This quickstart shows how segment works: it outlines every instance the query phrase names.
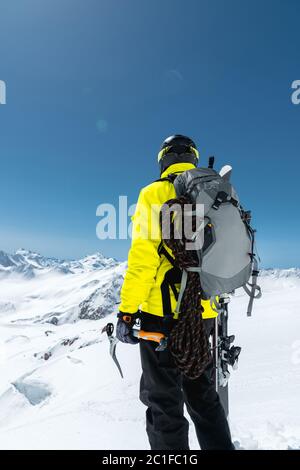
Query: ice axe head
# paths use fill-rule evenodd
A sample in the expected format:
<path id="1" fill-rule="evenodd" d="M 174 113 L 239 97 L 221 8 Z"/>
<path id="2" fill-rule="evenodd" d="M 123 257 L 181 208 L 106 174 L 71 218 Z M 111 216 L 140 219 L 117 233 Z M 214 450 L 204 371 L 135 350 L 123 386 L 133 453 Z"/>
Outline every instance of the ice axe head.
<path id="1" fill-rule="evenodd" d="M 123 375 L 121 367 L 117 359 L 116 354 L 116 346 L 118 342 L 117 338 L 113 336 L 114 329 L 114 325 L 113 323 L 109 323 L 102 329 L 102 333 L 106 333 L 110 343 L 110 354 L 118 369 L 122 378 L 123 378 Z"/>
<path id="2" fill-rule="evenodd" d="M 104 326 L 101 332 L 102 333 L 107 333 L 108 338 L 109 337 L 112 336 L 114 330 L 114 326 L 113 323 L 108 323 L 108 324 Z"/>

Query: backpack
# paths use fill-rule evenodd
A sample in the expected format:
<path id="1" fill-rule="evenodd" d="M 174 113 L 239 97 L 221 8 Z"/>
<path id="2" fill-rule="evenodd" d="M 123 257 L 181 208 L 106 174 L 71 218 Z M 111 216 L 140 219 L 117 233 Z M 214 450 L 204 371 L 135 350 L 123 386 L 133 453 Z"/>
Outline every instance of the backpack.
<path id="1" fill-rule="evenodd" d="M 213 169 L 211 160 L 208 168 L 195 168 L 179 174 L 171 174 L 158 181 L 167 180 L 173 183 L 177 198 L 184 197 L 192 204 L 201 204 L 204 220 L 201 228 L 203 243 L 196 250 L 198 261 L 198 267 L 188 267 L 182 270 L 181 288 L 178 297 L 176 311 L 180 313 L 180 303 L 185 289 L 188 271 L 199 272 L 203 299 L 210 299 L 212 308 L 217 311 L 219 309 L 218 298 L 224 294 L 231 293 L 242 286 L 250 298 L 246 315 L 251 316 L 254 298 L 261 298 L 261 289 L 257 284 L 257 278 L 259 273 L 257 258 L 255 252 L 255 231 L 251 226 L 251 212 L 244 210 L 239 201 L 238 195 L 230 182 L 231 167 L 227 165 L 219 173 Z M 191 211 L 184 217 L 191 217 L 195 216 L 195 211 Z M 161 247 L 161 253 L 166 254 L 167 250 Z M 195 239 L 199 235 L 196 230 Z M 252 282 L 249 281 L 252 275 Z"/>

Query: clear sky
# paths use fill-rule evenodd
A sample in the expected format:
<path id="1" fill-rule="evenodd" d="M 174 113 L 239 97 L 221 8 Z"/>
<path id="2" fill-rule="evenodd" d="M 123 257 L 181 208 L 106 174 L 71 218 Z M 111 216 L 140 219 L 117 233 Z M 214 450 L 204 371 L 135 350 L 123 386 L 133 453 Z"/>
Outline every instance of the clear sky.
<path id="1" fill-rule="evenodd" d="M 234 168 L 233 181 L 245 206 L 253 210 L 260 252 L 264 266 L 300 266 L 299 233 L 300 107 L 291 103 L 291 82 L 300 78 L 299 39 L 300 1 L 294 0 L 0 0 L 0 79 L 7 83 L 7 105 L 0 105 L 0 249 L 12 251 L 21 246 L 52 256 L 76 258 L 97 250 L 120 259 L 126 259 L 129 241 L 99 241 L 96 237 L 96 206 L 103 202 L 117 203 L 119 194 L 128 195 L 130 204 L 135 202 L 140 188 L 158 177 L 156 157 L 161 141 L 171 133 L 185 133 L 198 142 L 203 166 L 211 153 L 217 157 L 217 168 L 229 162 Z"/>

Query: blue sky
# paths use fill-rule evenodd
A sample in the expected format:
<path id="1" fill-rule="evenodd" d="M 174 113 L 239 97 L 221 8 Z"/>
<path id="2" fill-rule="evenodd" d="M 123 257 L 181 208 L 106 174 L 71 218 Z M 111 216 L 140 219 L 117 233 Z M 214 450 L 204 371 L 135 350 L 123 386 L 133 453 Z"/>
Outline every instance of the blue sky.
<path id="1" fill-rule="evenodd" d="M 140 188 L 158 176 L 156 155 L 162 139 L 173 133 L 185 133 L 197 141 L 203 166 L 211 153 L 217 157 L 217 168 L 228 162 L 234 167 L 233 181 L 245 206 L 253 210 L 260 254 L 264 266 L 300 266 L 299 233 L 300 107 L 291 103 L 291 83 L 300 77 L 299 47 L 300 41 L 299 15 L 300 7 L 298 0 L 150 0 L 0 0 L 0 79 L 6 81 L 8 104 L 0 106 L 0 249 L 12 251 L 21 246 L 39 251 L 46 255 L 75 258 L 98 250 L 121 259 L 126 259 L 129 241 L 101 241 L 96 238 L 96 206 L 103 202 L 117 203 L 119 194 L 128 195 L 130 204 L 135 202 Z"/>

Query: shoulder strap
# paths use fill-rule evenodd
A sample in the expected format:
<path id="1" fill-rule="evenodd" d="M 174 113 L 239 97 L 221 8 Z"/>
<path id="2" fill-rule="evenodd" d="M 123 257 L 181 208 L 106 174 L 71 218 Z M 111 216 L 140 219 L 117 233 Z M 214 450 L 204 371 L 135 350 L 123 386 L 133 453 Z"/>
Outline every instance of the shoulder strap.
<path id="1" fill-rule="evenodd" d="M 158 252 L 159 256 L 164 255 L 173 267 L 177 267 L 175 260 L 169 253 L 166 249 L 162 242 L 161 241 L 158 248 Z"/>
<path id="2" fill-rule="evenodd" d="M 158 182 L 169 181 L 170 183 L 174 183 L 175 180 L 178 175 L 179 174 L 173 173 L 170 174 L 165 177 L 155 180 L 154 182 Z"/>
<path id="3" fill-rule="evenodd" d="M 158 252 L 159 256 L 165 256 L 172 266 L 165 274 L 163 281 L 161 285 L 161 290 L 163 310 L 163 314 L 165 321 L 169 318 L 173 318 L 172 305 L 171 307 L 170 287 L 177 302 L 179 294 L 176 287 L 177 284 L 182 284 L 182 271 L 177 265 L 175 260 L 169 253 L 161 242 L 158 248 Z"/>

